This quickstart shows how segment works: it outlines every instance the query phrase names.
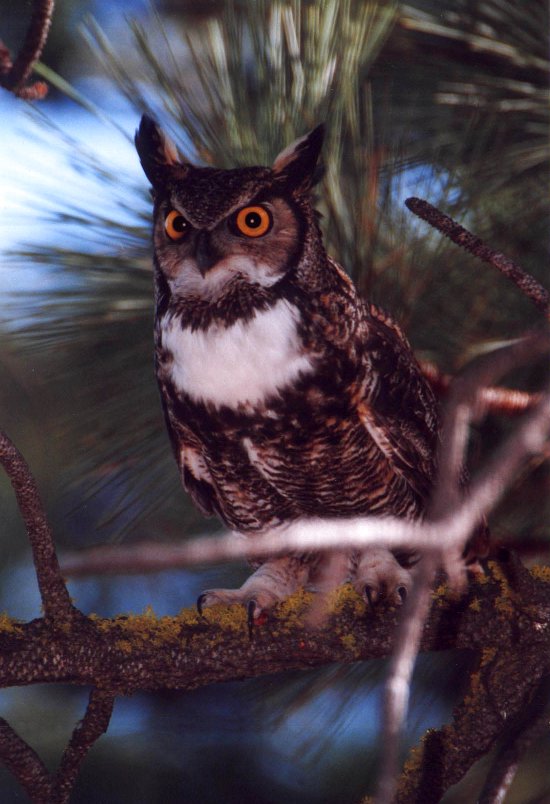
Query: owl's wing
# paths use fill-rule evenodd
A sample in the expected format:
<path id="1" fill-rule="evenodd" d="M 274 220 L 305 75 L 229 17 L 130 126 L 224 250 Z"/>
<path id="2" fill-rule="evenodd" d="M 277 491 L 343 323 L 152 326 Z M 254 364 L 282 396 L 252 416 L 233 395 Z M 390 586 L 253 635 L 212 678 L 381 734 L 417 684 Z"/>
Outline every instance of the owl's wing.
<path id="1" fill-rule="evenodd" d="M 219 508 L 214 484 L 209 470 L 204 459 L 202 445 L 200 441 L 190 428 L 183 422 L 173 418 L 165 401 L 167 395 L 161 391 L 161 396 L 167 429 L 178 466 L 183 486 L 189 494 L 197 508 L 207 517 L 219 513 Z"/>
<path id="2" fill-rule="evenodd" d="M 358 382 L 364 389 L 364 395 L 357 405 L 359 419 L 390 464 L 419 498 L 426 501 L 430 493 L 434 475 L 439 425 L 438 406 L 429 383 L 423 375 L 406 338 L 396 323 L 374 305 L 367 307 L 368 318 L 365 350 Z"/>
<path id="3" fill-rule="evenodd" d="M 339 352 L 347 351 L 355 367 L 353 378 L 344 390 L 350 396 L 360 422 L 393 472 L 401 478 L 422 507 L 429 496 L 435 472 L 435 460 L 439 429 L 438 405 L 431 387 L 423 374 L 406 337 L 396 322 L 375 305 L 366 303 L 360 299 L 350 278 L 336 262 L 329 257 L 328 263 L 333 277 L 333 302 L 325 307 L 323 335 L 327 342 Z"/>

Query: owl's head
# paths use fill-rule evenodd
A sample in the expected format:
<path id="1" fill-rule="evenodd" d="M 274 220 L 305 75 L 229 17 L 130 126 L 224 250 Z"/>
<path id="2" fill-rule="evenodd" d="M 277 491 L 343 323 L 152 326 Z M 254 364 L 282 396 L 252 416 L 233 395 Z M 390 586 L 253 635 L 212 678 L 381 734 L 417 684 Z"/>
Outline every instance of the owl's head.
<path id="1" fill-rule="evenodd" d="M 309 198 L 315 169 L 323 138 L 323 126 L 318 127 L 283 150 L 270 167 L 250 167 L 227 170 L 198 167 L 181 158 L 175 146 L 151 118 L 143 116 L 134 140 L 142 166 L 152 186 L 155 203 L 154 218 L 154 244 L 157 264 L 174 296 L 215 300 L 230 283 L 245 282 L 266 288 L 272 286 L 301 262 L 305 248 L 322 249 L 319 231 Z"/>

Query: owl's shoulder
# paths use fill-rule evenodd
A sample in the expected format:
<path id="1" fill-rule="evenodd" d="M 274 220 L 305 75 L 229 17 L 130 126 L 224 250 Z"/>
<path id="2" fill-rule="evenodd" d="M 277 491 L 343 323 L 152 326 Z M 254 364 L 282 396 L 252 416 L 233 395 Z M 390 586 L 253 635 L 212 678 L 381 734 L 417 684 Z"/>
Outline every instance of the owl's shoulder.
<path id="1" fill-rule="evenodd" d="M 428 496 L 434 471 L 439 427 L 439 410 L 433 391 L 423 373 L 406 336 L 397 322 L 379 306 L 361 298 L 351 280 L 335 261 L 329 260 L 332 273 L 332 288 L 320 297 L 324 320 L 323 335 L 333 348 L 333 354 L 345 367 L 341 373 L 349 378 L 346 384 L 346 393 L 352 401 L 355 415 L 397 472 L 402 475 L 422 499 Z"/>

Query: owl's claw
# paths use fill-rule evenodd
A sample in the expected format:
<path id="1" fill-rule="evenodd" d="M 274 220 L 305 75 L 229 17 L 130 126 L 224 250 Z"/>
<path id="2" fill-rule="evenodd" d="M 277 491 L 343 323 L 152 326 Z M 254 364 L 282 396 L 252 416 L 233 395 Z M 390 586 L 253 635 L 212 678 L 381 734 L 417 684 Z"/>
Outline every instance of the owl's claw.
<path id="1" fill-rule="evenodd" d="M 199 595 L 196 602 L 196 606 L 199 614 L 201 617 L 205 608 L 217 604 L 228 605 L 241 603 L 245 607 L 247 615 L 247 624 L 250 638 L 252 638 L 253 627 L 263 621 L 262 615 L 264 614 L 263 609 L 255 599 L 241 600 L 238 590 L 207 590 Z"/>
<path id="2" fill-rule="evenodd" d="M 201 593 L 198 597 L 196 602 L 196 606 L 199 614 L 201 617 L 203 614 L 203 605 L 206 597 L 206 593 Z"/>
<path id="3" fill-rule="evenodd" d="M 364 586 L 363 595 L 372 613 L 374 613 L 376 608 L 376 604 L 382 600 L 389 598 L 392 603 L 396 605 L 402 605 L 406 600 L 408 592 L 407 586 L 401 584 L 394 590 L 393 594 L 387 595 L 385 582 L 382 582 L 378 588 L 367 584 Z"/>
<path id="4" fill-rule="evenodd" d="M 246 608 L 247 612 L 247 619 L 248 631 L 250 640 L 252 640 L 253 632 L 254 627 L 256 618 L 255 616 L 255 612 L 258 607 L 256 601 L 252 599 L 248 601 Z"/>
<path id="5" fill-rule="evenodd" d="M 364 588 L 364 596 L 366 600 L 371 611 L 374 613 L 375 609 L 375 603 L 378 597 L 376 590 L 367 584 Z"/>
<path id="6" fill-rule="evenodd" d="M 400 565 L 393 554 L 385 548 L 371 548 L 360 555 L 355 571 L 354 588 L 366 601 L 370 610 L 374 612 L 376 606 L 381 600 L 385 600 L 394 605 L 401 606 L 405 601 L 412 582 L 411 572 Z"/>

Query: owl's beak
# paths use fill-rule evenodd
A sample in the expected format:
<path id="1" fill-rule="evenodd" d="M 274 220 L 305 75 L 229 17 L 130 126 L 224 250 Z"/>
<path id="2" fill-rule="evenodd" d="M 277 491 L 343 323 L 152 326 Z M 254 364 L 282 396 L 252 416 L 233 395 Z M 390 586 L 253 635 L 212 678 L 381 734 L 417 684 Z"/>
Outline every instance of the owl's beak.
<path id="1" fill-rule="evenodd" d="M 220 256 L 211 242 L 207 231 L 200 231 L 197 235 L 195 242 L 195 258 L 198 269 L 203 277 L 219 260 Z"/>

